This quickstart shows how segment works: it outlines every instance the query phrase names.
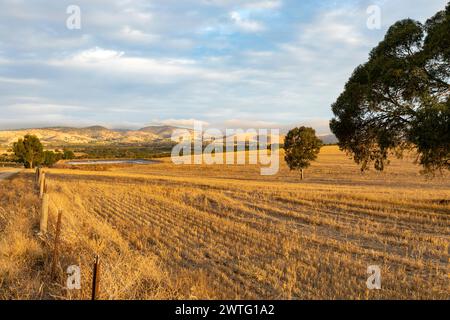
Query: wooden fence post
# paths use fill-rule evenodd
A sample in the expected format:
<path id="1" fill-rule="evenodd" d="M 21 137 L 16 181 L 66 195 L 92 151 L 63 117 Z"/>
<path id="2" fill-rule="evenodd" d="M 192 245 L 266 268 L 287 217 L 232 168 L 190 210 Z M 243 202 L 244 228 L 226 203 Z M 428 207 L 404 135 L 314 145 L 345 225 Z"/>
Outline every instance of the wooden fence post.
<path id="1" fill-rule="evenodd" d="M 36 189 L 39 190 L 40 186 L 41 174 L 41 170 L 38 166 L 38 168 L 36 168 L 36 180 L 35 178 Z"/>
<path id="2" fill-rule="evenodd" d="M 58 215 L 56 229 L 55 233 L 54 248 L 53 256 L 52 267 L 51 271 L 52 277 L 55 277 L 56 269 L 58 258 L 58 251 L 60 235 L 61 231 L 62 215 L 63 211 L 62 210 L 58 210 Z"/>
<path id="3" fill-rule="evenodd" d="M 92 300 L 97 300 L 99 295 L 99 291 L 100 273 L 100 266 L 99 255 L 96 255 L 93 268 L 93 273 L 92 292 Z"/>
<path id="4" fill-rule="evenodd" d="M 38 179 L 37 184 L 38 182 L 38 188 L 40 185 L 41 180 L 42 176 L 42 172 L 43 173 L 41 168 L 39 166 L 38 171 Z"/>
<path id="5" fill-rule="evenodd" d="M 45 177 L 45 173 L 43 173 L 41 174 L 40 187 L 40 198 L 42 198 L 44 194 L 45 188 L 45 182 L 46 184 Z"/>
<path id="6" fill-rule="evenodd" d="M 40 233 L 42 236 L 46 234 L 47 233 L 48 215 L 49 202 L 49 198 L 48 194 L 44 194 L 42 198 L 41 218 L 40 223 Z"/>

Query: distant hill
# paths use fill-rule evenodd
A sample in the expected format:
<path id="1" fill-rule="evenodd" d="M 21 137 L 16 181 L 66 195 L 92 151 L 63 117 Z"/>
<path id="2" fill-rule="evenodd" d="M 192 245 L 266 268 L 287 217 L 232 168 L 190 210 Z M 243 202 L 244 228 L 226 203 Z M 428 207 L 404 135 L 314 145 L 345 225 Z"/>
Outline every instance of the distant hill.
<path id="1" fill-rule="evenodd" d="M 322 135 L 318 137 L 322 140 L 322 142 L 325 144 L 337 144 L 338 142 L 338 140 L 335 135 L 331 134 L 327 135 Z"/>
<path id="2" fill-rule="evenodd" d="M 102 144 L 125 143 L 148 143 L 163 140 L 170 139 L 172 132 L 178 128 L 169 126 L 162 126 L 148 127 L 137 130 L 122 130 L 110 129 L 100 126 L 93 126 L 84 128 L 60 127 L 53 127 L 33 129 L 22 129 L 16 130 L 0 131 L 0 146 L 9 146 L 19 138 L 27 134 L 31 134 L 35 135 L 46 145 L 64 145 L 87 144 Z"/>
<path id="3" fill-rule="evenodd" d="M 150 126 L 139 129 L 140 132 L 146 132 L 151 133 L 162 138 L 169 139 L 170 139 L 172 134 L 175 130 L 179 129 L 178 127 L 168 126 Z"/>
<path id="4" fill-rule="evenodd" d="M 151 143 L 170 139 L 173 132 L 180 128 L 172 126 L 149 126 L 137 130 L 115 129 L 110 129 L 100 126 L 92 126 L 83 128 L 61 127 L 53 127 L 30 129 L 20 129 L 16 130 L 0 131 L 0 147 L 9 147 L 20 138 L 27 134 L 32 134 L 37 136 L 45 145 L 58 146 L 70 145 L 93 144 L 101 145 L 116 144 Z M 337 143 L 337 138 L 333 135 L 323 135 L 318 137 L 326 144 L 333 144 Z M 256 138 L 251 138 L 245 134 L 237 137 L 237 141 L 252 140 Z M 280 142 L 283 143 L 284 139 L 284 135 L 280 135 Z"/>

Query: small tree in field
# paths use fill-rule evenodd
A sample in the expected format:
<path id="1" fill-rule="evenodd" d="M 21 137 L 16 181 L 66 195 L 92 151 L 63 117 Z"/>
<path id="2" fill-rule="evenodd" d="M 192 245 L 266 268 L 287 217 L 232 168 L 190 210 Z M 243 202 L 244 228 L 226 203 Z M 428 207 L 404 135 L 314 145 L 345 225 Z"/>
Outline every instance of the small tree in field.
<path id="1" fill-rule="evenodd" d="M 13 151 L 18 160 L 24 164 L 26 168 L 33 168 L 37 166 L 42 163 L 43 159 L 43 146 L 38 138 L 34 135 L 25 135 L 24 139 L 20 139 L 13 144 Z"/>
<path id="2" fill-rule="evenodd" d="M 305 127 L 293 128 L 286 136 L 284 145 L 285 153 L 285 160 L 291 170 L 301 170 L 301 178 L 303 181 L 304 175 L 304 170 L 310 166 L 310 162 L 315 160 L 320 151 L 322 145 L 322 141 L 316 137 L 316 133 L 314 129 Z"/>

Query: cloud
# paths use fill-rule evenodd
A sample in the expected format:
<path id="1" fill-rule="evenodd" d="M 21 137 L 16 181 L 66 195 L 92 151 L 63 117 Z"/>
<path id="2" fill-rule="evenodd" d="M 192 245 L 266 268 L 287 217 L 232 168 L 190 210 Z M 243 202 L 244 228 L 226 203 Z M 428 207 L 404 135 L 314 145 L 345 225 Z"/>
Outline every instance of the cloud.
<path id="1" fill-rule="evenodd" d="M 54 114 L 72 111 L 79 112 L 88 109 L 86 107 L 70 105 L 65 105 L 41 103 L 28 103 L 24 104 L 15 104 L 7 106 L 6 108 L 16 113 L 31 114 Z"/>
<path id="2" fill-rule="evenodd" d="M 196 65 L 196 61 L 191 59 L 163 59 L 136 57 L 126 55 L 125 52 L 95 47 L 75 54 L 62 59 L 56 59 L 49 61 L 49 64 L 57 67 L 91 71 L 99 75 L 115 74 L 117 76 L 140 76 L 140 82 L 144 77 L 146 82 L 155 82 L 164 83 L 178 81 L 189 78 L 213 80 L 216 81 L 232 81 L 237 80 L 236 74 L 220 70 L 212 70 L 202 67 Z"/>
<path id="3" fill-rule="evenodd" d="M 283 4 L 281 0 L 265 0 L 263 1 L 254 1 L 248 2 L 243 6 L 246 8 L 256 10 L 264 10 L 279 9 L 282 5 Z"/>
<path id="4" fill-rule="evenodd" d="M 210 126 L 208 122 L 196 119 L 167 119 L 165 120 L 157 120 L 153 121 L 153 123 L 162 125 L 179 127 L 188 128 L 194 128 L 194 124 L 200 124 L 204 127 Z"/>
<path id="5" fill-rule="evenodd" d="M 91 49 L 83 51 L 73 56 L 72 61 L 78 63 L 100 63 L 105 61 L 110 62 L 114 60 L 118 60 L 124 55 L 123 51 L 108 50 L 97 47 Z"/>
<path id="6" fill-rule="evenodd" d="M 97 124 L 119 127 L 139 127 L 154 119 L 177 125 L 186 125 L 195 118 L 216 127 L 231 126 L 278 126 L 282 128 L 303 124 L 312 124 L 325 134 L 332 114 L 330 106 L 341 92 L 346 81 L 356 66 L 366 61 L 370 51 L 383 37 L 390 24 L 407 17 L 424 20 L 446 6 L 447 0 L 412 0 L 376 1 L 382 8 L 382 30 L 367 30 L 367 6 L 374 3 L 369 0 L 339 1 L 325 0 L 313 5 L 310 1 L 246 0 L 151 0 L 77 0 L 82 10 L 82 30 L 66 30 L 66 7 L 62 2 L 46 0 L 31 2 L 7 0 L 0 13 L 0 128 L 35 124 L 56 125 L 88 125 Z"/>
<path id="7" fill-rule="evenodd" d="M 229 8 L 234 8 L 238 7 L 256 10 L 267 10 L 278 9 L 283 5 L 283 1 L 279 0 L 204 0 L 204 4 L 219 6 Z"/>
<path id="8" fill-rule="evenodd" d="M 12 78 L 0 77 L 0 83 L 12 84 L 17 85 L 40 85 L 44 83 L 45 83 L 45 81 L 41 79 L 25 78 Z"/>
<path id="9" fill-rule="evenodd" d="M 230 18 L 238 28 L 239 29 L 245 32 L 259 32 L 265 30 L 265 27 L 260 23 L 256 21 L 245 18 L 238 12 L 234 11 L 230 13 Z"/>
<path id="10" fill-rule="evenodd" d="M 253 119 L 228 119 L 230 120 L 226 120 L 220 125 L 226 128 L 230 128 L 232 129 L 236 128 L 243 129 L 256 128 L 254 129 L 263 128 L 269 129 L 273 128 L 275 129 L 280 127 L 280 124 L 276 122 L 266 121 L 256 121 Z"/>
<path id="11" fill-rule="evenodd" d="M 158 35 L 146 33 L 138 29 L 135 29 L 129 26 L 125 26 L 119 31 L 118 35 L 120 39 L 121 37 L 124 41 L 128 41 L 137 43 L 141 44 L 154 43 L 161 40 L 161 37 Z"/>
<path id="12" fill-rule="evenodd" d="M 348 46 L 360 46 L 368 44 L 362 32 L 361 25 L 366 17 L 363 13 L 353 9 L 339 9 L 325 12 L 317 17 L 314 23 L 301 26 L 302 30 L 299 37 L 301 42 L 304 44 L 325 43 L 332 45 L 340 44 Z"/>

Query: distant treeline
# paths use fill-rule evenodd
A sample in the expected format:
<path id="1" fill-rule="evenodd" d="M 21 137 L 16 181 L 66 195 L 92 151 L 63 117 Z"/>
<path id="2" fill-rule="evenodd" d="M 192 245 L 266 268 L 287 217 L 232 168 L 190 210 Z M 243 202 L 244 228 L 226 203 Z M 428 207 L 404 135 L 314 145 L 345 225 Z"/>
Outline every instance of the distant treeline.
<path id="1" fill-rule="evenodd" d="M 115 159 L 119 158 L 126 159 L 136 159 L 155 158 L 168 157 L 171 155 L 172 149 L 176 144 L 171 142 L 161 142 L 161 143 L 145 145 L 120 145 L 98 146 L 81 146 L 71 149 L 77 154 L 82 154 L 76 157 L 79 159 Z M 244 149 L 249 152 L 250 149 L 250 145 L 246 142 Z M 227 152 L 225 145 L 221 148 L 223 152 Z M 194 154 L 194 146 L 192 143 L 191 154 Z M 203 144 L 202 150 L 204 151 L 208 144 Z M 238 145 L 234 145 L 234 151 L 238 151 Z M 266 145 L 267 149 L 271 149 L 272 145 Z M 239 150 L 243 150 L 241 145 Z M 259 149 L 260 145 L 255 146 Z M 278 145 L 279 148 L 283 147 Z"/>
<path id="2" fill-rule="evenodd" d="M 128 159 L 157 158 L 170 156 L 173 145 L 172 143 L 157 143 L 159 144 L 143 145 L 121 145 L 99 146 L 84 146 L 76 147 L 72 150 L 77 154 L 81 154 L 77 159 L 111 159 L 124 158 Z"/>
<path id="3" fill-rule="evenodd" d="M 69 148 L 64 148 L 62 153 L 55 147 L 55 152 L 49 151 L 44 151 L 44 164 L 51 165 L 62 159 L 119 159 L 143 159 L 169 157 L 171 156 L 172 149 L 176 144 L 172 142 L 159 142 L 161 143 L 145 144 L 141 144 L 137 145 L 133 144 L 119 145 L 84 145 L 72 146 Z M 8 154 L 0 154 L 0 163 L 13 163 L 18 161 L 14 154 Z M 243 146 L 234 145 L 234 151 L 242 150 Z M 247 142 L 244 147 L 245 151 L 250 151 L 250 144 Z M 225 144 L 221 149 L 223 152 L 227 152 Z M 208 144 L 204 144 L 201 149 L 204 151 Z M 194 154 L 194 145 L 192 145 L 191 154 Z M 272 149 L 272 145 L 266 145 L 267 149 Z M 258 144 L 255 146 L 259 149 L 261 146 Z M 276 145 L 280 148 L 284 147 L 281 145 Z M 215 151 L 212 152 L 214 155 Z"/>
<path id="4" fill-rule="evenodd" d="M 273 150 L 276 148 L 280 149 L 284 147 L 283 146 L 279 144 L 273 144 L 275 145 L 268 144 L 264 145 L 264 147 L 258 143 L 252 144 L 251 145 L 248 141 L 244 144 L 236 144 L 235 142 L 234 147 L 230 152 L 246 151 L 255 150 L 265 149 L 269 150 Z M 217 146 L 209 153 L 214 154 L 215 154 L 217 149 L 220 153 L 224 153 L 228 152 L 227 146 L 225 144 L 221 146 Z M 195 148 L 193 144 L 192 145 L 191 150 L 191 154 L 195 154 Z M 204 144 L 202 147 L 202 151 L 206 151 L 205 150 L 208 146 L 208 144 Z"/>

